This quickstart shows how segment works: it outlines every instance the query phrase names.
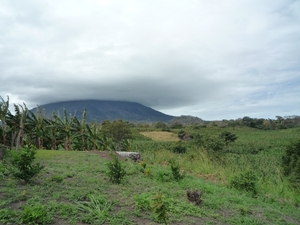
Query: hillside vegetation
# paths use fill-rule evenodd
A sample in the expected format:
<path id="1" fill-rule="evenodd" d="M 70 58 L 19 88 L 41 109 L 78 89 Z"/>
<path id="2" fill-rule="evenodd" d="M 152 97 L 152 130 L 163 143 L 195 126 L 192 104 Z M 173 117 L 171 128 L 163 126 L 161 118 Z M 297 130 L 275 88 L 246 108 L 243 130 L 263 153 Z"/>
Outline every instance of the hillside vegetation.
<path id="1" fill-rule="evenodd" d="M 177 122 L 173 124 L 156 123 L 135 125 L 121 120 L 90 124 L 86 122 L 84 110 L 81 120 L 68 116 L 65 110 L 62 118 L 54 113 L 52 119 L 45 118 L 41 112 L 34 114 L 27 110 L 25 106 L 15 106 L 15 115 L 8 111 L 8 102 L 3 101 L 1 106 L 0 171 L 0 224 L 183 224 L 300 224 L 300 129 L 297 125 L 298 118 L 279 118 L 275 121 L 246 118 L 235 121 L 223 121 L 200 124 L 184 125 Z M 117 156 L 115 151 L 139 152 L 143 158 L 135 161 Z"/>

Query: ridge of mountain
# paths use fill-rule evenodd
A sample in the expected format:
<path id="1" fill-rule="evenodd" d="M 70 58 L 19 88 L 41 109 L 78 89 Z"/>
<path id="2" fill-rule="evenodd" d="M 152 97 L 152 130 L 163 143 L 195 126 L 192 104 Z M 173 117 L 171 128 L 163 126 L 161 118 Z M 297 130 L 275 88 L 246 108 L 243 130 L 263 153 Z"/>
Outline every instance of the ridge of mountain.
<path id="1" fill-rule="evenodd" d="M 101 122 L 105 120 L 113 121 L 119 119 L 131 122 L 163 122 L 167 123 L 174 119 L 174 116 L 168 115 L 136 102 L 119 101 L 101 100 L 74 100 L 70 101 L 57 102 L 41 105 L 32 109 L 31 112 L 36 112 L 38 107 L 45 112 L 45 116 L 49 118 L 53 112 L 62 116 L 63 116 L 63 109 L 65 109 L 68 115 L 71 114 L 79 119 L 83 118 L 82 117 L 82 113 L 86 108 L 86 122 Z"/>

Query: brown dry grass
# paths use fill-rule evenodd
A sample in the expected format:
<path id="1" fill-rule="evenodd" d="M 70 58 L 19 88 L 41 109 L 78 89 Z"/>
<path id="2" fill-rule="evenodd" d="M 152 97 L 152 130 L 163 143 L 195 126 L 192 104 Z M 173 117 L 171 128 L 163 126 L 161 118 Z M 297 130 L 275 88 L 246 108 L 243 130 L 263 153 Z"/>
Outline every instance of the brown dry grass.
<path id="1" fill-rule="evenodd" d="M 144 132 L 141 132 L 141 134 L 152 139 L 156 141 L 178 141 L 180 140 L 177 135 L 178 134 L 170 133 L 172 132 L 156 131 L 148 131 Z"/>

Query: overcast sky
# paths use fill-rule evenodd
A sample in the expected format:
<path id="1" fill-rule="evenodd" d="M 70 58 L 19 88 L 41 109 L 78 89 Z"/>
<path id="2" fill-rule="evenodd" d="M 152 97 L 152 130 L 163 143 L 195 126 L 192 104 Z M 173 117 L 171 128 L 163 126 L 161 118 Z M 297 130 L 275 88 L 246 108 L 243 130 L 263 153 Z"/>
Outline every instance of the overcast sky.
<path id="1" fill-rule="evenodd" d="M 8 94 L 11 103 L 21 104 L 25 102 L 28 108 L 59 101 L 84 99 L 121 100 L 137 102 L 174 116 L 191 115 L 207 120 L 235 119 L 247 116 L 255 118 L 273 118 L 277 116 L 300 115 L 300 0 L 180 0 L 124 0 L 120 1 L 100 0 L 0 0 L 0 95 L 5 99 Z"/>

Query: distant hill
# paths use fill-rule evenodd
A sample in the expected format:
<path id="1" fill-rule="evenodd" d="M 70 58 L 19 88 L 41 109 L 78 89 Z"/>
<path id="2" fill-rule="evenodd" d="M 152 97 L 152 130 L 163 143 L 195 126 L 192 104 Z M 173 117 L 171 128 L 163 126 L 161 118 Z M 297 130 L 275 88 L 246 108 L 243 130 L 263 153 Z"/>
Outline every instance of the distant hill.
<path id="1" fill-rule="evenodd" d="M 197 117 L 186 115 L 181 115 L 183 116 L 176 117 L 173 119 L 172 119 L 171 123 L 179 123 L 183 125 L 199 124 L 203 124 L 205 121 Z"/>
<path id="2" fill-rule="evenodd" d="M 46 117 L 51 117 L 52 112 L 59 113 L 63 117 L 63 109 L 67 109 L 66 110 L 68 114 L 76 115 L 77 118 L 80 119 L 85 108 L 87 111 L 86 116 L 87 122 L 101 122 L 105 120 L 113 121 L 119 119 L 131 122 L 165 122 L 167 123 L 176 117 L 167 115 L 151 108 L 138 103 L 133 102 L 119 101 L 95 100 L 77 100 L 75 101 L 69 101 L 52 103 L 38 106 L 41 109 L 46 111 Z M 36 107 L 30 111 L 36 112 Z"/>

